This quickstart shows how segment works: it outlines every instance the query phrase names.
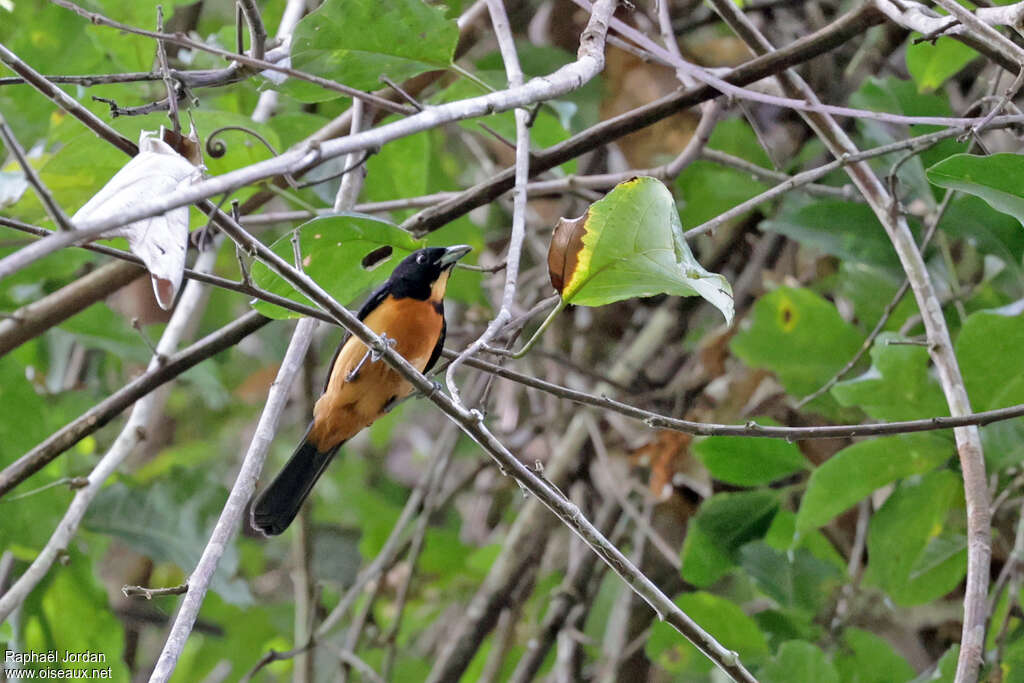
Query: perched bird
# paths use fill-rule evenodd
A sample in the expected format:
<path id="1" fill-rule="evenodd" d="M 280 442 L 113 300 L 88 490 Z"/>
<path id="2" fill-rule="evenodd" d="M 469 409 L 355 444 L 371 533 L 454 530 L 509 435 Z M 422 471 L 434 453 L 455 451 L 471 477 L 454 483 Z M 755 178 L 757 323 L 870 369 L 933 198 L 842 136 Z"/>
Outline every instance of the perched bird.
<path id="1" fill-rule="evenodd" d="M 313 418 L 298 448 L 272 482 L 257 498 L 252 509 L 252 525 L 269 535 L 280 534 L 289 526 L 317 480 L 341 445 L 388 411 L 396 401 L 408 395 L 413 387 L 357 338 L 348 335 L 336 351 L 323 393 L 315 404 Z M 468 245 L 459 245 L 446 248 L 433 247 L 417 250 L 403 260 L 384 284 L 371 295 L 358 312 L 358 318 L 421 372 L 427 372 L 439 358 L 444 342 L 446 329 L 443 300 L 449 276 L 455 263 L 472 249 Z"/>

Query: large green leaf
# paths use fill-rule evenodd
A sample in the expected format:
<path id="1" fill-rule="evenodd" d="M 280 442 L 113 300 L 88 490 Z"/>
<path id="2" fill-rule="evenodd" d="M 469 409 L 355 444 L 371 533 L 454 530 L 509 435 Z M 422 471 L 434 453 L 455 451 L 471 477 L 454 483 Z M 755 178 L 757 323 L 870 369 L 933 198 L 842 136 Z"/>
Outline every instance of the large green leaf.
<path id="1" fill-rule="evenodd" d="M 797 516 L 797 532 L 802 533 L 822 526 L 882 486 L 905 477 L 930 471 L 944 462 L 953 454 L 952 444 L 946 439 L 928 434 L 909 434 L 898 436 L 878 438 L 857 443 L 842 450 L 821 465 L 812 473 Z"/>
<path id="2" fill-rule="evenodd" d="M 361 293 L 370 287 L 382 283 L 403 257 L 420 246 L 408 233 L 388 223 L 363 215 L 346 215 L 313 219 L 299 227 L 299 245 L 304 271 L 337 300 L 347 306 Z M 256 262 L 252 269 L 253 280 L 259 286 L 269 291 L 308 305 L 310 301 L 262 263 Z M 259 300 L 253 307 L 265 315 L 276 318 L 300 317 L 298 314 Z M 294 249 L 290 233 L 276 241 L 271 248 L 289 262 L 294 262 Z M 393 251 L 385 260 L 374 263 L 369 269 L 362 266 L 363 258 L 383 247 L 390 247 Z"/>
<path id="3" fill-rule="evenodd" d="M 972 408 L 977 411 L 995 409 L 1024 402 L 1024 361 L 1019 350 L 1024 346 L 1024 318 L 1022 304 L 1018 302 L 1002 308 L 979 311 L 971 314 L 964 323 L 955 345 Z M 981 433 L 986 461 L 996 470 L 1014 465 L 1024 459 L 1024 419 L 1018 418 L 981 427 Z"/>
<path id="4" fill-rule="evenodd" d="M 602 199 L 592 204 L 584 216 L 571 222 L 563 219 L 556 231 L 548 261 L 554 277 L 556 267 L 560 280 L 556 284 L 565 303 L 589 306 L 599 306 L 629 298 L 650 296 L 663 293 L 682 296 L 699 295 L 718 308 L 730 323 L 733 315 L 733 302 L 730 284 L 723 276 L 708 272 L 696 261 L 684 239 L 678 213 L 672 195 L 662 182 L 652 177 L 639 177 L 619 184 Z M 558 253 L 556 247 L 563 234 L 567 240 Z"/>
<path id="5" fill-rule="evenodd" d="M 804 469 L 809 466 L 797 445 L 783 440 L 745 437 L 709 437 L 694 443 L 693 450 L 716 479 L 739 486 L 756 486 L 766 484 Z M 757 423 L 770 425 L 777 424 L 773 419 L 758 419 Z"/>
<path id="6" fill-rule="evenodd" d="M 948 79 L 956 74 L 978 55 L 976 51 L 951 37 L 940 37 L 934 41 L 914 42 L 920 34 L 913 34 L 906 49 L 906 65 L 909 73 L 917 84 L 919 92 L 930 92 L 936 90 Z"/>
<path id="7" fill-rule="evenodd" d="M 357 89 L 372 90 L 379 87 L 382 73 L 398 83 L 426 71 L 448 68 L 451 64 L 459 33 L 455 21 L 446 19 L 444 9 L 431 6 L 419 0 L 328 0 L 299 22 L 292 39 L 292 66 L 299 70 L 336 81 Z M 322 101 L 339 97 L 338 93 L 326 90 L 307 82 L 290 79 L 282 87 L 289 95 L 308 102 Z"/>
<path id="8" fill-rule="evenodd" d="M 959 477 L 949 470 L 941 470 L 906 480 L 893 492 L 871 520 L 868 536 L 869 563 L 865 577 L 866 582 L 884 589 L 898 605 L 922 604 L 938 598 L 952 590 L 959 584 L 966 572 L 966 551 L 962 535 L 963 493 Z M 950 551 L 959 544 L 959 551 Z"/>
<path id="9" fill-rule="evenodd" d="M 780 233 L 802 244 L 839 258 L 848 263 L 863 263 L 888 268 L 898 268 L 899 260 L 884 229 L 870 208 L 864 204 L 829 199 L 807 203 L 796 200 L 787 201 L 775 218 L 763 221 L 760 225 L 762 229 Z"/>
<path id="10" fill-rule="evenodd" d="M 923 346 L 888 343 L 901 339 L 896 333 L 883 333 L 878 336 L 870 353 L 873 362 L 871 368 L 860 376 L 837 383 L 830 391 L 841 405 L 860 407 L 874 418 L 886 420 L 906 420 L 948 415 L 948 407 L 937 381 L 929 371 L 929 352 Z"/>
<path id="11" fill-rule="evenodd" d="M 766 490 L 757 490 L 737 493 L 719 493 L 703 502 L 694 521 L 720 550 L 734 561 L 738 558 L 738 552 L 741 546 L 751 541 L 762 538 L 770 527 L 773 518 L 779 507 L 779 497 L 775 492 Z"/>
<path id="12" fill-rule="evenodd" d="M 981 411 L 1012 405 L 1016 397 L 1006 401 L 1007 394 L 1020 394 L 1013 388 L 1024 376 L 1024 355 L 1020 352 L 1024 345 L 1024 301 L 999 309 L 979 311 L 970 315 L 964 323 L 955 345 L 957 355 L 973 409 Z"/>
<path id="13" fill-rule="evenodd" d="M 789 393 L 800 396 L 814 391 L 834 375 L 859 348 L 863 335 L 851 325 L 843 320 L 834 306 L 810 290 L 782 287 L 762 297 L 755 305 L 751 316 L 743 321 L 741 331 L 731 341 L 731 350 L 750 366 L 769 369 L 774 372 Z M 822 404 L 820 399 L 811 405 Z"/>
<path id="14" fill-rule="evenodd" d="M 939 229 L 951 237 L 965 240 L 983 253 L 986 260 L 993 257 L 998 258 L 1017 278 L 1021 277 L 1024 254 L 1024 233 L 1019 222 L 1013 217 L 994 209 L 976 196 L 959 196 L 950 203 L 939 225 Z"/>
<path id="15" fill-rule="evenodd" d="M 699 591 L 679 596 L 675 601 L 682 610 L 728 649 L 735 650 L 744 664 L 748 666 L 755 665 L 769 655 L 767 640 L 755 621 L 748 616 L 733 602 L 710 593 Z M 709 672 L 713 664 L 665 621 L 655 623 L 646 644 L 646 655 L 660 666 L 671 672 Z"/>
<path id="16" fill-rule="evenodd" d="M 758 673 L 758 680 L 764 683 L 839 683 L 839 677 L 835 668 L 820 649 L 810 642 L 794 640 L 783 643 L 778 652 Z"/>
<path id="17" fill-rule="evenodd" d="M 686 581 L 698 587 L 707 587 L 714 583 L 724 576 L 735 564 L 729 553 L 717 545 L 715 541 L 695 520 L 690 520 L 681 553 L 681 574 Z"/>
<path id="18" fill-rule="evenodd" d="M 744 172 L 708 161 L 698 159 L 686 168 L 677 178 L 675 185 L 682 202 L 680 217 L 685 227 L 692 228 L 763 192 L 767 186 Z M 750 125 L 741 117 L 726 120 L 716 125 L 707 147 L 739 157 L 765 168 L 771 169 L 772 165 Z"/>
<path id="19" fill-rule="evenodd" d="M 911 679 L 915 673 L 903 657 L 896 653 L 889 643 L 871 632 L 851 627 L 844 631 L 842 639 L 842 650 L 836 655 L 835 663 L 843 683 L 902 683 Z"/>
<path id="20" fill-rule="evenodd" d="M 834 565 L 819 559 L 803 548 L 787 551 L 778 550 L 761 541 L 755 541 L 742 547 L 740 551 L 740 564 L 761 590 L 783 607 L 790 607 L 802 610 L 811 615 L 817 614 L 841 581 L 844 573 Z"/>
<path id="21" fill-rule="evenodd" d="M 1024 155 L 1004 153 L 985 156 L 966 154 L 957 154 L 940 161 L 927 170 L 928 179 L 933 183 L 942 187 L 957 190 L 980 197 L 994 208 L 1024 222 L 1024 192 L 1018 179 L 1024 174 Z"/>

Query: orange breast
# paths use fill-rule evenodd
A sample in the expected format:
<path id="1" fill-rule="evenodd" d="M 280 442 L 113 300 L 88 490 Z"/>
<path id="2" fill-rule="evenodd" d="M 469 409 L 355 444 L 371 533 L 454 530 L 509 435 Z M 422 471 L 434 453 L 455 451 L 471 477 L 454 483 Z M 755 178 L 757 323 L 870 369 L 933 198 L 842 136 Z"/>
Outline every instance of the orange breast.
<path id="1" fill-rule="evenodd" d="M 321 451 L 325 451 L 350 438 L 377 419 L 388 404 L 407 395 L 413 387 L 382 360 L 374 362 L 367 358 L 352 381 L 346 379 L 367 353 L 367 346 L 352 336 L 337 355 L 326 390 L 317 402 L 314 411 L 314 423 L 309 438 Z M 375 332 L 395 341 L 394 349 L 420 371 L 424 369 L 441 333 L 444 318 L 431 302 L 408 298 L 394 299 L 390 296 L 364 319 L 364 323 Z"/>

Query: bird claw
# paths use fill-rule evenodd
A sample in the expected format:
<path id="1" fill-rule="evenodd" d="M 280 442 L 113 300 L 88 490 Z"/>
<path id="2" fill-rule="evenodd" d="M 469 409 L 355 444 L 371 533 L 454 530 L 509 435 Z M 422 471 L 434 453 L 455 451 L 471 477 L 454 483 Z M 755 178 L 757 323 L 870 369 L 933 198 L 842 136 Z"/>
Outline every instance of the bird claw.
<path id="1" fill-rule="evenodd" d="M 381 341 L 389 348 L 393 348 L 397 345 L 397 340 L 389 337 L 385 334 L 381 333 L 380 337 Z M 376 349 L 369 350 L 371 362 L 376 362 L 382 358 L 383 352 Z"/>
<path id="2" fill-rule="evenodd" d="M 366 351 L 358 363 L 346 376 L 346 382 L 350 382 L 357 379 L 361 370 L 368 360 L 372 363 L 379 361 L 383 355 L 381 351 L 371 348 Z M 381 340 L 387 347 L 392 348 L 396 345 L 397 340 L 389 337 L 385 334 L 380 335 Z"/>

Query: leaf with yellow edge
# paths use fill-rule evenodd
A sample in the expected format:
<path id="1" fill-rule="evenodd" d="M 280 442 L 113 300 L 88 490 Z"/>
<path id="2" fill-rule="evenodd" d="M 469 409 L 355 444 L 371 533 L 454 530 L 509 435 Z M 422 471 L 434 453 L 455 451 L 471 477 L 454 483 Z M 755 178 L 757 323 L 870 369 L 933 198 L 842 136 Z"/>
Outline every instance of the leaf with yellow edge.
<path id="1" fill-rule="evenodd" d="M 652 177 L 638 177 L 619 184 L 602 199 L 592 204 L 584 215 L 576 219 L 562 219 L 555 230 L 549 252 L 549 272 L 553 285 L 560 293 L 564 304 L 599 306 L 630 298 L 666 294 L 682 296 L 700 296 L 719 309 L 729 323 L 733 316 L 733 300 L 730 285 L 724 277 L 707 271 L 697 262 L 685 241 L 677 208 L 671 193 L 662 182 Z"/>

